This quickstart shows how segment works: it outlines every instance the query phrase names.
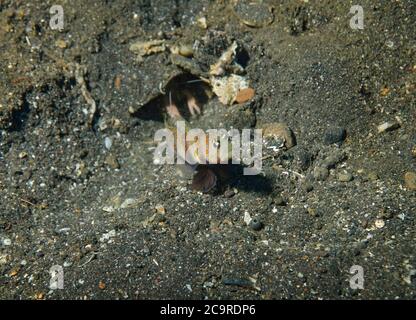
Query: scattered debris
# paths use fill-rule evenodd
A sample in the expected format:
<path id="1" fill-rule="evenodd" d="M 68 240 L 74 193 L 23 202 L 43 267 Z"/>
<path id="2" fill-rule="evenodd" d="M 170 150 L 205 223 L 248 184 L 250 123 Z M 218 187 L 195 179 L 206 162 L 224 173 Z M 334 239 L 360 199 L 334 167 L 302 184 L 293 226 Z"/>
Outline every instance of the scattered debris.
<path id="1" fill-rule="evenodd" d="M 75 79 L 79 86 L 80 86 L 82 95 L 86 101 L 90 106 L 88 124 L 91 128 L 96 112 L 97 112 L 97 108 L 95 100 L 93 99 L 87 87 L 84 77 L 87 72 L 86 73 L 86 68 L 77 63 L 74 64 L 74 69 Z"/>
<path id="2" fill-rule="evenodd" d="M 121 75 L 116 75 L 114 79 L 114 86 L 116 90 L 120 90 L 121 86 L 122 79 Z"/>
<path id="3" fill-rule="evenodd" d="M 150 41 L 138 41 L 130 45 L 130 51 L 131 51 L 137 55 L 137 59 L 138 63 L 143 61 L 143 57 L 153 54 L 163 52 L 166 50 L 165 40 L 152 40 Z"/>
<path id="4" fill-rule="evenodd" d="M 244 213 L 244 218 L 243 218 L 245 223 L 247 224 L 245 225 L 249 225 L 252 219 L 250 215 L 246 210 Z"/>
<path id="5" fill-rule="evenodd" d="M 206 29 L 208 28 L 207 21 L 206 17 L 200 17 L 202 18 L 198 18 L 197 21 L 198 26 L 202 28 L 202 29 Z"/>
<path id="6" fill-rule="evenodd" d="M 238 46 L 235 40 L 228 49 L 224 51 L 218 60 L 210 66 L 209 75 L 209 81 L 212 87 L 213 92 L 217 95 L 220 101 L 225 105 L 231 105 L 235 102 L 242 103 L 251 99 L 254 95 L 254 90 L 249 87 L 249 83 L 245 76 L 235 74 L 240 73 L 244 70 L 242 66 L 238 64 L 235 59 Z"/>
<path id="7" fill-rule="evenodd" d="M 19 270 L 20 269 L 13 269 L 9 274 L 10 277 L 14 277 L 18 274 Z"/>
<path id="8" fill-rule="evenodd" d="M 86 265 L 88 264 L 97 257 L 98 253 L 99 252 L 93 251 L 89 257 L 85 262 L 78 266 L 80 268 L 81 268 Z"/>
<path id="9" fill-rule="evenodd" d="M 142 228 L 146 228 L 153 223 L 157 215 L 156 213 L 147 218 L 142 221 L 141 224 L 144 227 Z"/>
<path id="10" fill-rule="evenodd" d="M 105 137 L 104 141 L 104 145 L 107 150 L 110 150 L 112 146 L 112 139 L 109 137 Z"/>
<path id="11" fill-rule="evenodd" d="M 212 78 L 212 83 L 211 81 L 213 91 L 218 97 L 221 103 L 225 105 L 232 105 L 237 99 L 238 93 L 243 90 L 249 88 L 249 85 L 245 77 L 233 74 L 228 77 Z"/>
<path id="12" fill-rule="evenodd" d="M 404 176 L 405 186 L 410 190 L 416 190 L 416 173 L 414 172 L 406 172 Z"/>
<path id="13" fill-rule="evenodd" d="M 281 140 L 284 145 L 286 149 L 290 149 L 296 145 L 296 138 L 292 130 L 284 123 L 270 123 L 262 126 L 263 132 L 263 137 L 267 140 L 268 138 L 272 138 L 276 140 Z"/>
<path id="14" fill-rule="evenodd" d="M 21 151 L 23 152 L 20 152 L 18 156 L 20 160 L 21 159 L 27 158 L 28 154 L 26 151 Z"/>
<path id="15" fill-rule="evenodd" d="M 181 45 L 175 45 L 170 47 L 170 50 L 172 54 L 174 54 L 189 58 L 190 57 L 192 57 L 194 53 L 192 46 L 180 44 Z"/>
<path id="16" fill-rule="evenodd" d="M 237 43 L 234 41 L 232 45 L 223 53 L 216 63 L 210 66 L 210 70 L 209 73 L 210 75 L 215 77 L 224 75 L 226 68 L 227 67 L 232 63 L 236 55 Z"/>
<path id="17" fill-rule="evenodd" d="M 161 214 L 165 214 L 166 212 L 166 210 L 163 205 L 159 204 L 155 206 L 156 211 Z"/>
<path id="18" fill-rule="evenodd" d="M 11 243 L 11 239 L 7 238 L 3 238 L 1 242 L 2 245 L 5 246 L 10 246 L 12 242 Z"/>
<path id="19" fill-rule="evenodd" d="M 385 122 L 377 127 L 378 131 L 378 133 L 380 133 L 392 131 L 397 129 L 400 128 L 400 124 L 397 122 Z"/>

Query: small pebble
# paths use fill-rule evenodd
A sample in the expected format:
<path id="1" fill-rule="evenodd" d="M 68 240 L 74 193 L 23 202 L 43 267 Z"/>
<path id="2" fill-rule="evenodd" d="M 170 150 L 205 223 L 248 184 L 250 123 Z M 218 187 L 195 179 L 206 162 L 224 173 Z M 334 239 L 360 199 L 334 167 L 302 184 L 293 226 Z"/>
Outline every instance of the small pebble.
<path id="1" fill-rule="evenodd" d="M 329 174 L 329 170 L 327 168 L 321 167 L 315 167 L 313 174 L 314 178 L 319 181 L 324 181 L 328 178 Z"/>
<path id="2" fill-rule="evenodd" d="M 5 238 L 2 240 L 2 244 L 5 246 L 10 246 L 11 244 L 11 240 L 9 238 Z"/>
<path id="3" fill-rule="evenodd" d="M 104 290 L 106 287 L 105 283 L 101 281 L 100 280 L 98 287 L 100 288 L 98 289 Z"/>
<path id="4" fill-rule="evenodd" d="M 416 173 L 414 172 L 406 172 L 404 176 L 405 186 L 410 190 L 416 190 Z"/>
<path id="5" fill-rule="evenodd" d="M 263 225 L 261 221 L 257 218 L 253 218 L 252 220 L 251 218 L 250 225 L 249 223 L 251 229 L 256 230 L 254 231 L 258 231 L 262 229 Z"/>
<path id="6" fill-rule="evenodd" d="M 165 214 L 166 212 L 166 210 L 163 205 L 159 204 L 155 206 L 156 211 L 161 214 Z"/>
<path id="7" fill-rule="evenodd" d="M 112 142 L 111 138 L 107 137 L 104 140 L 104 144 L 106 149 L 109 150 L 110 150 L 112 146 Z"/>
<path id="8" fill-rule="evenodd" d="M 60 39 L 56 41 L 55 44 L 58 48 L 63 49 L 67 48 L 67 44 L 64 40 Z"/>
<path id="9" fill-rule="evenodd" d="M 374 172 L 370 172 L 368 175 L 368 179 L 371 181 L 375 181 L 379 179 L 378 175 Z"/>
<path id="10" fill-rule="evenodd" d="M 400 128 L 400 124 L 397 122 L 385 122 L 377 127 L 378 133 L 380 133 L 392 131 L 396 129 Z"/>
<path id="11" fill-rule="evenodd" d="M 120 164 L 119 164 L 118 160 L 115 155 L 111 154 L 110 154 L 106 157 L 105 162 L 105 163 L 111 167 L 113 169 L 118 169 L 120 168 Z"/>
<path id="12" fill-rule="evenodd" d="M 13 269 L 9 274 L 9 276 L 13 277 L 17 275 L 19 271 L 18 269 Z"/>
<path id="13" fill-rule="evenodd" d="M 42 300 L 44 297 L 44 293 L 36 293 L 35 295 L 35 299 L 38 300 Z"/>
<path id="14" fill-rule="evenodd" d="M 327 130 L 324 135 L 324 143 L 328 145 L 334 144 L 337 143 L 341 143 L 345 140 L 346 136 L 346 130 L 343 128 L 338 127 L 334 127 Z"/>
<path id="15" fill-rule="evenodd" d="M 241 90 L 237 93 L 236 100 L 236 102 L 239 104 L 244 103 L 250 100 L 254 97 L 255 93 L 254 89 L 250 88 L 246 88 Z"/>
<path id="16" fill-rule="evenodd" d="M 412 157 L 415 158 L 416 158 L 416 146 L 414 146 L 411 151 Z"/>
<path id="17" fill-rule="evenodd" d="M 271 123 L 263 125 L 262 130 L 263 128 L 263 134 L 264 138 L 273 138 L 279 140 L 283 140 L 285 145 L 286 149 L 289 149 L 295 146 L 297 142 L 296 143 L 296 138 L 292 130 L 284 123 Z"/>
<path id="18" fill-rule="evenodd" d="M 29 154 L 25 151 L 23 151 L 19 153 L 19 158 L 22 159 L 26 158 L 28 155 Z"/>
<path id="19" fill-rule="evenodd" d="M 385 221 L 382 219 L 379 219 L 375 220 L 375 227 L 379 229 L 383 228 L 385 225 Z"/>
<path id="20" fill-rule="evenodd" d="M 341 182 L 349 182 L 353 180 L 353 175 L 351 173 L 347 172 L 342 172 L 344 173 L 339 173 L 338 176 L 338 180 Z"/>
<path id="21" fill-rule="evenodd" d="M 207 29 L 208 28 L 207 21 L 206 17 L 202 17 L 198 19 L 197 20 L 198 26 L 203 29 Z"/>
<path id="22" fill-rule="evenodd" d="M 248 225 L 250 225 L 250 223 L 252 219 L 250 215 L 246 210 L 244 213 L 244 218 L 243 218 L 245 223 Z"/>

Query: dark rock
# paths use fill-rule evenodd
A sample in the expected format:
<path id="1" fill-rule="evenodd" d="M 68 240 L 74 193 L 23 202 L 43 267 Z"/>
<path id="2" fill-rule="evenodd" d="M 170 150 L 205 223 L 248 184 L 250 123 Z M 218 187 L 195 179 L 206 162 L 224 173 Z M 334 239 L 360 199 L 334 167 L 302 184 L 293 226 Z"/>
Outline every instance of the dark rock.
<path id="1" fill-rule="evenodd" d="M 337 143 L 340 144 L 345 140 L 346 136 L 346 131 L 344 128 L 336 127 L 332 127 L 327 130 L 324 135 L 324 141 L 323 139 L 324 144 L 328 145 Z"/>
<path id="2" fill-rule="evenodd" d="M 88 154 L 88 150 L 86 149 L 82 149 L 79 153 L 79 157 L 80 159 L 84 159 Z"/>
<path id="3" fill-rule="evenodd" d="M 256 231 L 258 231 L 262 229 L 263 225 L 261 221 L 257 218 L 253 218 L 250 222 L 250 228 Z"/>

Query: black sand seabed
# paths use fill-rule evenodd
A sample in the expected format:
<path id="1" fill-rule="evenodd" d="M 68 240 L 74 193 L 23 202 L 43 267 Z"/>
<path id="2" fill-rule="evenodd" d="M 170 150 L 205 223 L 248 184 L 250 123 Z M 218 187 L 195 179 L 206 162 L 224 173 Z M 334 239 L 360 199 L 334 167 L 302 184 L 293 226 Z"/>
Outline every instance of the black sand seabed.
<path id="1" fill-rule="evenodd" d="M 235 13 L 231 1 L 142 0 L 138 1 L 7 1 L 0 2 L 0 297 L 4 299 L 148 299 L 152 298 L 209 299 L 414 299 L 416 294 L 415 230 L 416 200 L 415 194 L 416 150 L 415 86 L 416 82 L 415 1 L 359 1 L 364 10 L 364 30 L 354 30 L 349 26 L 351 1 L 262 1 L 273 6 L 273 20 L 258 28 L 249 27 Z M 203 107 L 203 115 L 192 119 L 193 124 L 260 128 L 263 124 L 275 122 L 286 123 L 296 135 L 297 145 L 263 161 L 263 175 L 255 177 L 236 176 L 210 194 L 196 193 L 189 188 L 189 181 L 180 179 L 174 166 L 156 166 L 152 163 L 154 134 L 165 122 L 136 111 L 139 103 L 158 90 L 157 83 L 171 66 L 168 51 L 147 56 L 141 64 L 129 49 L 130 44 L 139 40 L 164 39 L 170 42 L 192 44 L 214 30 L 223 31 L 227 38 L 237 40 L 247 54 L 246 75 L 256 92 L 254 100 L 227 108 L 212 97 Z M 88 123 L 90 108 L 71 69 L 73 65 L 85 66 L 85 86 L 98 106 L 90 127 Z M 62 4 L 65 23 L 63 31 L 51 30 L 49 9 L 54 4 Z M 50 268 L 62 266 L 64 274 L 64 289 L 50 290 Z M 350 267 L 360 265 L 364 273 L 364 289 L 350 288 Z M 258 219 L 264 228 L 256 231 L 243 221 L 246 214 Z M 392 130 L 379 133 L 376 127 L 388 121 Z M 207 30 L 196 22 L 206 16 Z"/>

